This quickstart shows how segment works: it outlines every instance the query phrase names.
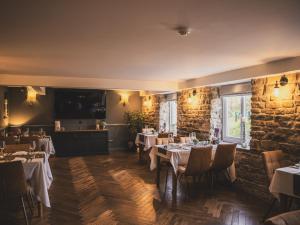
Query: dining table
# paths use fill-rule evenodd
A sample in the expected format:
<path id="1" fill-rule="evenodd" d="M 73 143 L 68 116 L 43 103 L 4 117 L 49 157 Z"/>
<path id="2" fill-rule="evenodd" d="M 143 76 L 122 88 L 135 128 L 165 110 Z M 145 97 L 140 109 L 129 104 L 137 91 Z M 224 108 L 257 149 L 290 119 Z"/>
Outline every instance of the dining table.
<path id="1" fill-rule="evenodd" d="M 272 195 L 279 200 L 280 205 L 280 209 L 283 213 L 284 212 L 288 210 L 288 198 L 300 198 L 300 164 L 296 164 L 298 165 L 293 165 L 276 169 L 273 176 L 269 186 L 269 190 Z"/>
<path id="2" fill-rule="evenodd" d="M 160 176 L 161 168 L 160 166 L 161 160 L 165 160 L 171 164 L 173 169 L 172 170 L 172 208 L 176 210 L 177 198 L 177 175 L 178 167 L 182 165 L 187 165 L 191 150 L 192 147 L 202 147 L 208 145 L 200 144 L 196 145 L 184 143 L 173 143 L 168 145 L 157 145 L 153 146 L 151 151 L 149 155 L 151 160 L 150 165 L 150 169 L 151 171 L 156 169 L 156 184 L 159 190 L 160 186 Z M 228 169 L 229 178 L 233 183 L 236 179 L 236 175 L 235 164 L 234 161 Z M 212 154 L 212 159 L 213 161 L 216 151 L 217 145 L 212 145 L 213 149 Z"/>
<path id="3" fill-rule="evenodd" d="M 50 155 L 54 155 L 55 154 L 55 150 L 52 139 L 51 140 L 51 136 L 43 136 L 38 139 L 38 149 L 44 149 L 42 150 L 46 152 L 46 153 Z"/>
<path id="4" fill-rule="evenodd" d="M 48 159 L 49 155 L 42 151 L 34 152 L 29 153 L 24 151 L 18 151 L 11 154 L 5 154 L 1 157 L 0 162 L 21 161 L 22 163 L 26 180 L 29 182 L 33 190 L 34 196 L 36 197 L 38 204 L 38 212 L 40 217 L 44 216 L 43 215 L 43 207 L 51 207 L 48 191 L 52 183 L 53 178 L 50 166 Z"/>
<path id="5" fill-rule="evenodd" d="M 158 136 L 158 134 L 157 133 L 149 132 L 147 133 L 138 133 L 135 140 L 135 143 L 138 147 L 139 145 L 139 161 L 143 160 L 142 159 L 142 155 L 143 151 L 145 152 L 152 148 L 156 143 L 156 139 Z"/>

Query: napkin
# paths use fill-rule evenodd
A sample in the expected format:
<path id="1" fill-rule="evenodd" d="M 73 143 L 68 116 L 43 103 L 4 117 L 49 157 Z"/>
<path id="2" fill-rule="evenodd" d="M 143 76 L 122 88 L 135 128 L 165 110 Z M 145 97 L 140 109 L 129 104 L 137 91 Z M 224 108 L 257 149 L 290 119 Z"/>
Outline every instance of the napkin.
<path id="1" fill-rule="evenodd" d="M 19 161 L 26 162 L 26 159 L 21 157 L 16 157 L 11 161 Z"/>
<path id="2" fill-rule="evenodd" d="M 29 153 L 25 151 L 17 151 L 19 152 L 15 152 L 11 155 L 26 155 Z"/>

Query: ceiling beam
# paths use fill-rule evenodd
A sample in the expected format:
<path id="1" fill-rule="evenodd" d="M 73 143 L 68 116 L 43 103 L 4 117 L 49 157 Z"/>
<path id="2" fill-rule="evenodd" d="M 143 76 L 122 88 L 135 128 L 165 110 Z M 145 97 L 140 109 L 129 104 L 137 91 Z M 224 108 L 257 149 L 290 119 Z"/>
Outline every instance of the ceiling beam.
<path id="1" fill-rule="evenodd" d="M 138 90 L 157 91 L 161 92 L 172 91 L 176 91 L 178 88 L 178 82 L 162 81 L 135 80 L 108 79 L 94 78 L 71 77 L 57 76 L 49 76 L 27 75 L 20 75 L 0 74 L 0 85 L 7 86 L 42 86 L 46 87 L 69 88 L 77 88 L 96 89 L 117 90 L 115 89 Z"/>
<path id="2" fill-rule="evenodd" d="M 263 64 L 252 66 L 234 70 L 209 75 L 193 79 L 186 80 L 179 83 L 179 89 L 185 89 L 198 87 L 205 86 L 213 86 L 244 82 L 249 81 L 254 78 L 258 78 L 289 72 L 296 71 L 300 71 L 300 56 L 292 57 L 274 61 Z"/>

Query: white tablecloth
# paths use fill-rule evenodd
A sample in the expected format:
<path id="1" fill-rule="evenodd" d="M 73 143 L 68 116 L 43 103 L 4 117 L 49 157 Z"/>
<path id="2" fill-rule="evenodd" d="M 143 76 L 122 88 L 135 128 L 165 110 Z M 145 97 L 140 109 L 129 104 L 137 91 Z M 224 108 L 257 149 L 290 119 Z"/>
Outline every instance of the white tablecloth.
<path id="1" fill-rule="evenodd" d="M 163 145 L 155 145 L 152 149 L 149 155 L 151 160 L 150 165 L 150 170 L 154 170 L 157 166 L 157 157 L 155 156 L 159 155 L 163 158 L 169 160 L 174 170 L 175 174 L 177 173 L 179 164 L 180 165 L 187 165 L 191 150 L 191 146 L 189 146 L 182 144 L 173 144 L 173 147 L 172 145 L 168 147 L 171 148 L 167 150 L 167 154 L 165 155 L 161 153 L 158 152 L 158 147 L 163 147 Z M 236 176 L 235 165 L 234 162 L 229 168 L 229 174 L 232 182 L 236 180 Z M 212 160 L 214 159 L 215 154 L 217 146 L 218 145 L 213 145 Z"/>
<path id="2" fill-rule="evenodd" d="M 300 169 L 295 168 L 291 167 L 285 167 L 277 169 L 276 169 L 270 184 L 269 189 L 272 194 L 276 197 L 280 196 L 278 195 L 280 194 L 284 194 L 286 195 L 300 198 L 300 196 L 298 196 L 294 195 L 294 174 L 300 174 Z"/>
<path id="3" fill-rule="evenodd" d="M 38 144 L 39 149 L 43 148 L 41 147 L 43 146 L 44 151 L 48 154 L 55 154 L 55 151 L 53 143 L 51 137 L 49 136 L 50 137 L 40 138 Z"/>
<path id="4" fill-rule="evenodd" d="M 22 161 L 23 166 L 26 179 L 30 180 L 34 193 L 38 200 L 42 202 L 46 207 L 51 207 L 50 202 L 48 191 L 50 187 L 53 180 L 53 178 L 49 163 L 47 156 L 48 155 L 43 152 L 37 152 L 40 154 L 45 154 L 45 158 L 36 158 L 31 160 L 27 160 L 21 155 L 24 155 L 23 152 L 17 152 L 12 155 L 18 156 L 14 159 L 14 161 L 18 160 Z"/>
<path id="5" fill-rule="evenodd" d="M 138 133 L 136 137 L 135 142 L 136 145 L 142 144 L 146 147 L 144 147 L 144 151 L 145 151 L 152 147 L 156 144 L 156 139 L 158 135 L 156 134 L 150 134 Z M 144 142 L 141 142 L 140 140 L 140 136 L 143 135 L 144 137 Z"/>

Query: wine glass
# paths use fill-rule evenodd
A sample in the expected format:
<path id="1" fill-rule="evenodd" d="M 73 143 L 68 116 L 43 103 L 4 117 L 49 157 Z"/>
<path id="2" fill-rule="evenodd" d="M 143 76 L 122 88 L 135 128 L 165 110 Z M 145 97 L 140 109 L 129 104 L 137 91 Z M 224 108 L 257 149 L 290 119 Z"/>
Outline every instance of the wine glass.
<path id="1" fill-rule="evenodd" d="M 32 141 L 30 150 L 33 151 L 36 149 L 36 141 Z"/>

